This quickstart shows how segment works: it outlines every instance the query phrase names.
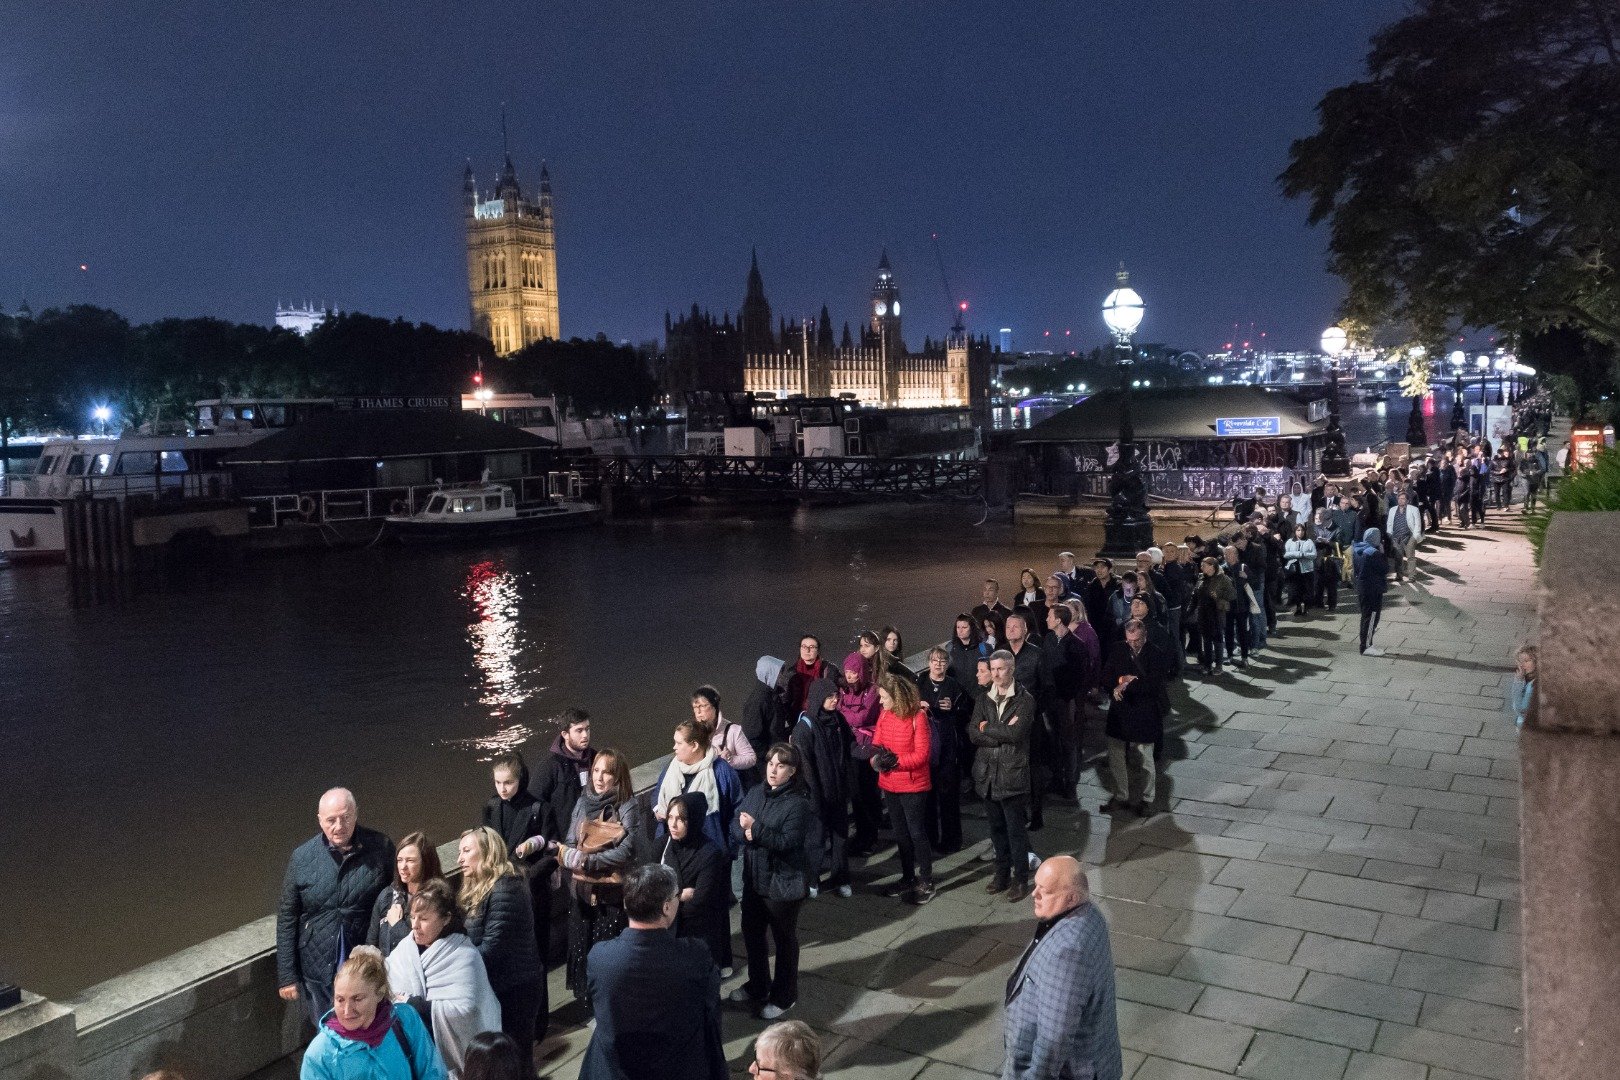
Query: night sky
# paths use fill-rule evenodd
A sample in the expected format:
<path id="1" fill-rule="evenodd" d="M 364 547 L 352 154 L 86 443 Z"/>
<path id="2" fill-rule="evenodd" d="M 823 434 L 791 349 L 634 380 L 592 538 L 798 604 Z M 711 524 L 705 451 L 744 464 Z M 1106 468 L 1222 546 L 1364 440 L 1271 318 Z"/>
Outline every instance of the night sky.
<path id="1" fill-rule="evenodd" d="M 1360 74 L 1369 34 L 1404 11 L 1402 0 L 1163 0 L 1145 3 L 715 1 L 673 4 L 387 3 L 85 2 L 10 5 L 0 24 L 0 306 L 97 303 L 140 321 L 180 314 L 269 323 L 277 299 L 322 299 L 343 308 L 464 328 L 468 316 L 459 186 L 467 157 L 487 189 L 500 162 L 502 101 L 509 104 L 512 153 L 528 192 L 546 158 L 556 193 L 563 332 L 640 340 L 660 335 L 665 309 L 738 307 L 753 245 L 775 310 L 794 318 L 829 304 L 836 322 L 859 320 L 880 249 L 887 245 L 902 289 L 910 345 L 946 326 L 948 307 L 929 236 L 938 232 L 951 282 L 980 333 L 1012 326 L 1017 348 L 1040 348 L 1044 329 L 1085 349 L 1106 337 L 1097 309 L 1122 258 L 1148 305 L 1139 340 L 1217 349 L 1254 322 L 1277 347 L 1311 347 L 1342 292 L 1322 268 L 1326 231 L 1306 229 L 1303 205 L 1284 203 L 1274 182 L 1292 138 L 1310 133 L 1321 93 Z"/>

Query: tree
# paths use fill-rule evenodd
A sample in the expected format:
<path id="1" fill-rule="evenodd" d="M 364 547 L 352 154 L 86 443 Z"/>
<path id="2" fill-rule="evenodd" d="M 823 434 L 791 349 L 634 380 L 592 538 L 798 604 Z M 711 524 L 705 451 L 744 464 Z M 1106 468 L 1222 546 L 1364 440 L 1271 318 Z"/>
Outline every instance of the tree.
<path id="1" fill-rule="evenodd" d="M 633 348 L 612 343 L 600 334 L 595 339 L 538 340 L 513 355 L 485 364 L 491 386 L 506 390 L 524 390 L 539 395 L 555 395 L 566 400 L 573 408 L 587 414 L 624 413 L 652 405 L 658 386 L 642 356 Z"/>
<path id="2" fill-rule="evenodd" d="M 1319 131 L 1294 143 L 1280 182 L 1286 196 L 1309 199 L 1311 223 L 1330 223 L 1330 269 L 1348 285 L 1345 320 L 1363 333 L 1393 321 L 1407 324 L 1416 340 L 1442 342 L 1460 328 L 1498 327 L 1516 334 L 1565 325 L 1612 346 L 1620 343 L 1620 87 L 1620 11 L 1611 0 L 1418 0 L 1414 12 L 1374 35 L 1365 79 L 1330 91 L 1318 105 Z"/>

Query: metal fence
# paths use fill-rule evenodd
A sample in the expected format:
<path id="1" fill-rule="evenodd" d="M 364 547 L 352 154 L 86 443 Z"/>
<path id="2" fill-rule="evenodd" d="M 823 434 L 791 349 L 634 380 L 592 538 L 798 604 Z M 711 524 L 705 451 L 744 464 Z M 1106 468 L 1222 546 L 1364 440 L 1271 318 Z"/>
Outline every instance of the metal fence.
<path id="1" fill-rule="evenodd" d="M 1204 504 L 1229 504 L 1236 495 L 1251 495 L 1257 486 L 1271 493 L 1297 494 L 1308 491 L 1315 474 L 1309 470 L 1285 468 L 1257 468 L 1253 469 L 1193 469 L 1144 471 L 1143 475 L 1149 498 Z M 1110 494 L 1111 474 L 1106 472 L 1073 473 L 1065 476 L 1030 468 L 1021 479 L 1020 493 L 1051 497 L 1090 498 L 1107 499 Z"/>
<path id="2" fill-rule="evenodd" d="M 599 458 L 599 480 L 606 485 L 647 492 L 702 494 L 748 492 L 794 494 L 829 493 L 906 497 L 978 497 L 982 492 L 984 463 L 978 460 L 738 457 L 669 455 Z"/>
<path id="3" fill-rule="evenodd" d="M 376 520 L 392 515 L 414 514 L 434 495 L 447 489 L 441 484 L 396 487 L 316 490 L 300 493 L 249 497 L 243 500 L 248 505 L 250 528 L 273 529 L 296 521 L 323 524 Z M 581 498 L 584 480 L 580 472 L 571 470 L 516 478 L 500 478 L 498 482 L 512 487 L 519 503 L 543 502 L 555 498 Z"/>

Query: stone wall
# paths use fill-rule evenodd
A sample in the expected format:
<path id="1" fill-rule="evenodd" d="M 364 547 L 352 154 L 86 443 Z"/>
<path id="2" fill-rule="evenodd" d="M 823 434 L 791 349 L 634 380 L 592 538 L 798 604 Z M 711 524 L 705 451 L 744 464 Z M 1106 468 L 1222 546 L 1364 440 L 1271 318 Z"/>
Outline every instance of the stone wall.
<path id="1" fill-rule="evenodd" d="M 1620 1016 L 1613 1006 L 1620 975 L 1620 778 L 1620 556 L 1620 513 L 1565 513 L 1552 518 L 1541 571 L 1541 636 L 1537 700 L 1521 734 L 1522 781 L 1523 953 L 1526 1078 L 1532 1080 L 1613 1075 L 1620 1056 Z"/>

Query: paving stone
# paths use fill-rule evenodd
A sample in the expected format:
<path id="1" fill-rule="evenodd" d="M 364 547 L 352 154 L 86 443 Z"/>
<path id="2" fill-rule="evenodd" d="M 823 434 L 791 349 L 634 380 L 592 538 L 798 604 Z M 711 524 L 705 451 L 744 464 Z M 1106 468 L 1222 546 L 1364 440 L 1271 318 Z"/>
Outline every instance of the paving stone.
<path id="1" fill-rule="evenodd" d="M 1416 808 L 1348 795 L 1335 796 L 1323 815 L 1327 817 L 1366 824 L 1409 829 L 1417 812 Z"/>
<path id="2" fill-rule="evenodd" d="M 1311 899 L 1282 897 L 1256 892 L 1246 892 L 1227 910 L 1230 917 L 1373 942 L 1380 916 L 1375 912 Z"/>
<path id="3" fill-rule="evenodd" d="M 1430 759 L 1430 768 L 1441 769 L 1460 775 L 1471 775 L 1481 777 L 1489 777 L 1491 769 L 1491 759 L 1471 756 L 1433 754 Z"/>
<path id="4" fill-rule="evenodd" d="M 1258 841 L 1264 844 L 1278 844 L 1306 850 L 1324 850 L 1332 838 L 1331 834 L 1301 831 L 1245 822 L 1234 822 L 1227 828 L 1225 835 L 1243 839 Z"/>
<path id="5" fill-rule="evenodd" d="M 1274 788 L 1256 789 L 1244 806 L 1256 808 L 1264 812 L 1277 811 L 1309 815 L 1321 814 L 1330 803 L 1333 797 L 1330 793 L 1281 790 Z"/>
<path id="6" fill-rule="evenodd" d="M 1235 1070 L 1254 1034 L 1252 1026 L 1225 1022 L 1221 1019 L 1195 1016 L 1128 1001 L 1119 1001 L 1118 1020 L 1122 1045 L 1150 1056 L 1165 1058 L 1227 1073 Z"/>
<path id="7" fill-rule="evenodd" d="M 1178 832 L 1177 828 L 1185 819 L 1179 813 L 1174 815 L 1159 815 L 1135 834 L 1144 840 L 1144 848 L 1137 851 L 1138 857 L 1145 857 L 1147 847 L 1155 847 L 1165 850 L 1177 850 L 1236 859 L 1251 859 L 1257 857 L 1264 846 L 1256 842 L 1227 837 L 1220 833 L 1229 825 L 1229 819 L 1196 819 L 1206 823 L 1213 832 Z"/>
<path id="8" fill-rule="evenodd" d="M 1396 731 L 1391 741 L 1393 746 L 1453 755 L 1459 754 L 1463 736 L 1404 728 Z"/>
<path id="9" fill-rule="evenodd" d="M 1185 814 L 1203 818 L 1212 818 L 1230 821 L 1245 821 L 1258 822 L 1264 818 L 1266 810 L 1220 803 L 1212 803 L 1178 797 L 1173 807 L 1175 814 Z M 1161 846 L 1175 847 L 1178 845 L 1161 843 Z"/>
<path id="10" fill-rule="evenodd" d="M 1231 1073 L 1214 1071 L 1200 1067 L 1156 1057 L 1147 1057 L 1134 1074 L 1127 1074 L 1131 1080 L 1229 1080 Z"/>
<path id="11" fill-rule="evenodd" d="M 1477 875 L 1392 861 L 1368 859 L 1360 872 L 1359 876 L 1422 888 L 1443 890 L 1456 893 L 1474 893 L 1480 880 Z"/>
<path id="12" fill-rule="evenodd" d="M 1257 749 L 1293 754 L 1310 755 L 1319 755 L 1325 752 L 1331 744 L 1332 740 L 1326 738 L 1283 733 L 1279 732 L 1263 734 L 1254 745 Z"/>
<path id="13" fill-rule="evenodd" d="M 1363 822 L 1326 816 L 1318 816 L 1271 811 L 1261 824 L 1271 827 L 1337 836 L 1357 838 L 1365 836 L 1369 826 Z"/>
<path id="14" fill-rule="evenodd" d="M 1298 1002 L 1358 1015 L 1410 1024 L 1416 1024 L 1425 996 L 1420 992 L 1344 976 L 1312 971 L 1295 997 Z"/>
<path id="15" fill-rule="evenodd" d="M 1518 840 L 1518 820 L 1505 821 L 1474 814 L 1458 813 L 1425 808 L 1420 810 L 1412 826 L 1416 831 L 1483 839 Z"/>
<path id="16" fill-rule="evenodd" d="M 1189 732 L 1186 737 L 1202 743 L 1250 748 L 1254 748 L 1262 737 L 1261 732 L 1235 730 L 1222 727 L 1218 729 Z"/>
<path id="17" fill-rule="evenodd" d="M 1117 968 L 1126 968 L 1167 975 L 1179 961 L 1188 946 L 1182 944 L 1111 931 L 1110 938 L 1114 960 Z"/>
<path id="18" fill-rule="evenodd" d="M 1469 1038 L 1517 1046 L 1522 1042 L 1523 1028 L 1521 1010 L 1429 993 L 1424 1000 L 1420 1018 L 1416 1022 L 1420 1027 L 1447 1032 Z"/>
<path id="19" fill-rule="evenodd" d="M 1183 945 L 1284 963 L 1293 955 L 1303 935 L 1301 931 L 1289 927 L 1186 911 L 1163 935 L 1163 939 Z"/>
<path id="20" fill-rule="evenodd" d="M 1213 884 L 1239 889 L 1247 889 L 1291 895 L 1303 880 L 1307 871 L 1301 868 L 1260 862 L 1234 860 L 1218 874 Z"/>
<path id="21" fill-rule="evenodd" d="M 1188 776 L 1177 776 L 1173 782 L 1177 797 L 1197 800 L 1203 802 L 1224 803 L 1241 807 L 1256 789 L 1251 785 L 1223 782 Z"/>
<path id="22" fill-rule="evenodd" d="M 1383 746 L 1388 744 L 1393 736 L 1393 729 L 1324 719 L 1310 719 L 1302 717 L 1292 719 L 1282 733 L 1323 738 L 1339 741 Z"/>
<path id="23" fill-rule="evenodd" d="M 1518 781 L 1497 779 L 1486 776 L 1459 776 L 1453 781 L 1452 790 L 1493 797 L 1519 797 L 1522 789 Z"/>
<path id="24" fill-rule="evenodd" d="M 1402 952 L 1390 981 L 1394 985 L 1508 1007 L 1516 1007 L 1522 1000 L 1522 980 L 1518 969 L 1476 963 L 1458 959 L 1413 952 Z"/>
<path id="25" fill-rule="evenodd" d="M 1259 859 L 1265 862 L 1350 875 L 1358 874 L 1365 861 L 1363 857 L 1351 854 L 1309 851 L 1280 844 L 1267 844 Z"/>
<path id="26" fill-rule="evenodd" d="M 1243 784 L 1256 787 L 1275 786 L 1280 782 L 1282 774 L 1267 769 L 1215 762 L 1205 762 L 1198 760 L 1184 760 L 1170 763 L 1163 771 L 1172 777 L 1184 777 L 1201 778 L 1215 782 Z"/>
<path id="27" fill-rule="evenodd" d="M 1086 873 L 1089 889 L 1096 896 L 1144 901 L 1168 878 L 1167 874 L 1127 863 L 1090 867 Z"/>
<path id="28" fill-rule="evenodd" d="M 1418 915 L 1425 899 L 1423 890 L 1408 886 L 1358 877 L 1326 874 L 1314 871 L 1309 873 L 1297 892 L 1298 896 L 1356 907 L 1408 915 Z"/>
<path id="29" fill-rule="evenodd" d="M 1433 755 L 1430 751 L 1405 748 L 1396 748 L 1391 755 L 1388 763 L 1393 766 L 1407 768 L 1428 769 Z"/>
<path id="30" fill-rule="evenodd" d="M 1414 769 L 1352 761 L 1345 761 L 1336 776 L 1343 778 L 1413 787 L 1424 787 L 1443 791 L 1449 787 L 1453 778 L 1449 773 L 1432 772 L 1425 769 Z"/>
<path id="31" fill-rule="evenodd" d="M 1392 747 L 1386 745 L 1336 740 L 1329 747 L 1324 756 L 1336 759 L 1388 764 L 1394 751 Z"/>
<path id="32" fill-rule="evenodd" d="M 1386 913 L 1381 919 L 1373 942 L 1397 948 L 1506 967 L 1518 965 L 1522 943 L 1518 935 Z"/>
<path id="33" fill-rule="evenodd" d="M 1181 878 L 1170 878 L 1149 898 L 1149 902 L 1162 907 L 1190 910 L 1221 915 L 1240 894 L 1238 889 L 1204 883 L 1196 880 Z"/>
<path id="34" fill-rule="evenodd" d="M 1372 1050 L 1379 1054 L 1461 1071 L 1491 1080 L 1520 1080 L 1522 1066 L 1521 1055 L 1503 1052 L 1499 1045 L 1475 1041 L 1447 1033 L 1389 1023 L 1381 1026 Z"/>
<path id="35" fill-rule="evenodd" d="M 1340 1080 L 1352 1051 L 1321 1042 L 1268 1032 L 1261 1032 L 1256 1035 L 1236 1075 L 1257 1080 Z"/>
<path id="36" fill-rule="evenodd" d="M 1518 762 L 1518 746 L 1516 742 L 1487 738 L 1469 738 L 1464 741 L 1461 753 L 1514 762 Z"/>
<path id="37" fill-rule="evenodd" d="M 1353 1053 L 1343 1080 L 1424 1080 L 1429 1069 L 1423 1064 L 1358 1051 Z"/>
<path id="38" fill-rule="evenodd" d="M 1239 1022 L 1261 1029 L 1330 1043 L 1351 1049 L 1372 1050 L 1379 1023 L 1373 1019 L 1217 987 L 1209 987 L 1194 1007 L 1195 1015 L 1231 1022 Z"/>
<path id="39" fill-rule="evenodd" d="M 1200 983 L 1127 968 L 1118 968 L 1114 974 L 1117 998 L 1181 1012 L 1189 1011 L 1205 987 Z"/>
<path id="40" fill-rule="evenodd" d="M 1278 758 L 1273 764 L 1273 768 L 1290 773 L 1301 773 L 1330 776 L 1335 774 L 1340 764 L 1339 760 L 1303 754 L 1279 754 Z"/>
<path id="41" fill-rule="evenodd" d="M 1128 866 L 1141 870 L 1148 870 L 1164 874 L 1168 877 L 1185 878 L 1210 881 L 1231 861 L 1226 857 L 1206 855 L 1192 852 L 1176 851 L 1146 844 L 1136 849 L 1122 862 L 1115 865 Z"/>
<path id="42" fill-rule="evenodd" d="M 1430 891 L 1419 915 L 1425 919 L 1469 925 L 1489 930 L 1497 927 L 1499 904 L 1495 899 L 1446 891 Z"/>
<path id="43" fill-rule="evenodd" d="M 1110 928 L 1125 933 L 1143 937 L 1161 938 L 1164 931 L 1175 922 L 1178 911 L 1140 902 L 1098 898 L 1095 903 L 1103 912 Z M 1025 933 L 1021 936 L 1027 941 L 1029 935 Z"/>
<path id="44" fill-rule="evenodd" d="M 1335 795 L 1343 794 L 1373 799 L 1379 798 L 1385 788 L 1383 783 L 1362 779 L 1349 778 L 1338 774 L 1323 776 L 1293 770 L 1283 781 L 1281 787 L 1286 790 L 1323 792 Z M 1337 763 L 1341 771 L 1354 763 L 1341 761 Z"/>
<path id="45" fill-rule="evenodd" d="M 1268 768 L 1274 760 L 1277 752 L 1262 749 L 1244 748 L 1218 745 L 1210 745 L 1199 757 L 1200 761 L 1208 762 L 1227 763 L 1259 768 Z"/>
<path id="46" fill-rule="evenodd" d="M 1307 933 L 1289 962 L 1294 966 L 1371 982 L 1389 982 L 1397 969 L 1397 963 L 1402 955 L 1399 951 L 1391 948 L 1314 933 Z"/>
<path id="47" fill-rule="evenodd" d="M 1488 807 L 1488 800 L 1482 796 L 1456 790 L 1437 790 L 1425 788 L 1414 788 L 1401 785 L 1388 785 L 1378 801 L 1384 803 L 1443 810 L 1464 813 L 1484 813 Z M 1453 784 L 1463 779 L 1458 776 Z"/>
<path id="48" fill-rule="evenodd" d="M 1172 973 L 1178 978 L 1208 985 L 1223 986 L 1287 1000 L 1292 999 L 1307 975 L 1306 970 L 1264 960 L 1191 947 Z"/>

